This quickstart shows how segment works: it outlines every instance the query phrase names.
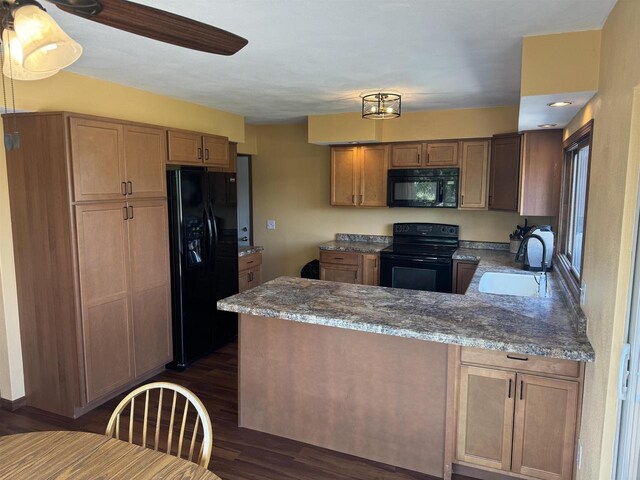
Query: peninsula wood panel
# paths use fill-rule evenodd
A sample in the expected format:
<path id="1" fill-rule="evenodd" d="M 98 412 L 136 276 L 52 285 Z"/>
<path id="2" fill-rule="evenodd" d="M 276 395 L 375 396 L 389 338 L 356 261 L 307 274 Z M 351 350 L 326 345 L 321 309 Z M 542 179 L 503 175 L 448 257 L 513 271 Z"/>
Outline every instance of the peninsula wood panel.
<path id="1" fill-rule="evenodd" d="M 129 202 L 128 234 L 131 296 L 135 361 L 135 375 L 139 376 L 171 360 L 172 356 L 171 318 L 168 245 L 168 217 L 166 200 L 138 200 Z"/>
<path id="2" fill-rule="evenodd" d="M 335 147 L 331 149 L 331 197 L 330 202 L 332 206 L 356 206 L 356 196 L 359 192 L 358 159 L 358 151 L 357 147 Z"/>
<path id="3" fill-rule="evenodd" d="M 76 202 L 107 200 L 115 200 L 123 198 L 123 188 L 122 183 L 125 179 L 124 139 L 123 126 L 119 123 L 76 117 L 69 118 L 70 126 L 71 152 L 72 159 L 74 194 L 74 198 Z"/>
<path id="4" fill-rule="evenodd" d="M 517 211 L 518 205 L 520 166 L 520 150 L 521 138 L 519 134 L 496 137 L 492 141 L 489 190 L 489 210 Z"/>
<path id="5" fill-rule="evenodd" d="M 579 386 L 578 382 L 547 378 L 518 373 L 513 445 L 513 472 L 547 480 L 571 480 L 574 460 L 574 448 Z"/>
<path id="6" fill-rule="evenodd" d="M 461 294 L 465 293 L 474 275 L 478 265 L 478 262 L 453 261 L 453 293 Z"/>
<path id="7" fill-rule="evenodd" d="M 511 468 L 512 437 L 516 373 L 462 365 L 460 369 L 457 429 L 457 459 L 466 463 L 507 471 Z"/>
<path id="8" fill-rule="evenodd" d="M 76 211 L 79 275 L 82 304 L 82 328 L 84 343 L 84 356 L 86 372 L 86 394 L 89 402 L 132 380 L 134 376 L 132 332 L 129 296 L 128 254 L 128 226 L 123 214 L 124 204 L 120 202 L 76 206 Z"/>
<path id="9" fill-rule="evenodd" d="M 124 151 L 126 172 L 123 181 L 131 182 L 127 185 L 129 197 L 134 198 L 165 197 L 166 193 L 166 149 L 165 130 L 160 128 L 124 125 Z"/>
<path id="10" fill-rule="evenodd" d="M 239 426 L 284 437 L 432 475 L 442 478 L 444 463 L 445 407 L 447 368 L 447 345 L 384 335 L 293 322 L 280 319 L 260 317 L 243 314 L 240 319 L 239 390 Z"/>
<path id="11" fill-rule="evenodd" d="M 66 149 L 67 129 L 65 116 L 58 114 L 25 114 L 15 117 L 4 117 L 5 131 L 11 131 L 16 121 L 21 137 L 21 148 L 6 152 L 8 182 L 16 274 L 21 339 L 23 354 L 26 401 L 28 405 L 68 416 L 73 412 L 70 406 L 78 403 L 83 397 L 82 379 L 80 375 L 77 321 L 79 302 L 74 263 L 75 226 L 71 219 L 70 208 L 72 191 L 69 186 L 71 174 Z"/>
<path id="12" fill-rule="evenodd" d="M 389 148 L 385 145 L 380 146 L 366 146 L 360 148 L 360 200 L 359 205 L 365 207 L 386 207 L 387 203 L 387 179 Z"/>
<path id="13" fill-rule="evenodd" d="M 462 151 L 460 181 L 460 203 L 459 208 L 464 209 L 483 210 L 487 208 L 488 178 L 489 156 L 489 141 L 465 141 L 461 143 Z"/>
<path id="14" fill-rule="evenodd" d="M 458 152 L 458 141 L 452 142 L 428 142 L 426 145 L 426 166 L 431 167 L 455 167 L 459 165 Z"/>

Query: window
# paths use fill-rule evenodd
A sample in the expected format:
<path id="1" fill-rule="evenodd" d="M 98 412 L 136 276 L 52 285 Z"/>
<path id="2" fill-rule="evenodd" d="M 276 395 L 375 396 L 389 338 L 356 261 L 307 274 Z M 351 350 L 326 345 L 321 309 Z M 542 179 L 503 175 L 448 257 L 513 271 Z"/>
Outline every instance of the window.
<path id="1" fill-rule="evenodd" d="M 564 158 L 559 226 L 559 263 L 566 279 L 575 296 L 578 297 L 582 278 L 582 272 L 586 221 L 591 143 L 592 122 L 589 122 L 564 142 Z"/>

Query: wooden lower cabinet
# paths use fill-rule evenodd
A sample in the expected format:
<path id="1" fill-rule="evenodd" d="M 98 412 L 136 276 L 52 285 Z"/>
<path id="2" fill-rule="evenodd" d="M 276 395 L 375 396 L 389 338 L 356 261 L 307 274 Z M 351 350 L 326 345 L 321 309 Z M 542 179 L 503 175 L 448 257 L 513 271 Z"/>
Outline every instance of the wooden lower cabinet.
<path id="1" fill-rule="evenodd" d="M 558 480 L 571 479 L 574 460 L 574 445 L 575 441 L 579 386 L 577 382 L 517 373 L 517 396 L 514 425 L 512 472 L 548 480 Z"/>
<path id="2" fill-rule="evenodd" d="M 520 478 L 551 480 L 570 480 L 574 478 L 575 448 L 579 420 L 578 416 L 583 368 L 567 369 L 567 360 L 558 360 L 563 363 L 557 368 L 552 368 L 553 359 L 519 355 L 510 355 L 494 352 L 489 357 L 497 368 L 488 368 L 482 365 L 459 364 L 455 424 L 455 452 L 453 462 L 494 472 L 503 472 L 508 476 L 515 474 Z M 540 369 L 540 374 L 524 373 L 510 367 L 512 363 L 529 362 L 532 370 Z M 485 357 L 477 354 L 480 349 L 468 349 L 471 355 L 465 356 L 463 347 L 462 359 L 477 360 Z M 548 375 L 552 371 L 573 372 L 566 376 Z M 505 358 L 501 365 L 499 358 L 502 354 Z"/>
<path id="3" fill-rule="evenodd" d="M 512 434 L 516 374 L 511 372 L 463 365 L 460 370 L 457 439 L 457 458 L 462 461 L 501 470 L 509 471 L 511 466 Z"/>
<path id="4" fill-rule="evenodd" d="M 463 294 L 465 293 L 474 275 L 479 262 L 461 261 L 454 260 L 453 264 L 452 293 Z"/>
<path id="5" fill-rule="evenodd" d="M 262 283 L 261 267 L 262 261 L 262 254 L 258 252 L 252 254 L 243 256 L 239 258 L 239 293 L 252 289 Z"/>
<path id="6" fill-rule="evenodd" d="M 362 254 L 354 252 L 320 251 L 320 279 L 323 280 L 345 283 L 371 285 L 377 286 L 379 283 L 380 267 L 379 254 Z"/>

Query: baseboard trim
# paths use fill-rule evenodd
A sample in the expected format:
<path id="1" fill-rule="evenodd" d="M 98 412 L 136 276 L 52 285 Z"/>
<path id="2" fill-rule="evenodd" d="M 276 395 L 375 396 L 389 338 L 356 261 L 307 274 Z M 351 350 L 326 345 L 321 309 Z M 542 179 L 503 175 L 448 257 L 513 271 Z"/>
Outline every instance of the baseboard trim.
<path id="1" fill-rule="evenodd" d="M 26 397 L 22 397 L 12 401 L 0 397 L 0 409 L 11 411 L 14 411 L 26 405 Z"/>

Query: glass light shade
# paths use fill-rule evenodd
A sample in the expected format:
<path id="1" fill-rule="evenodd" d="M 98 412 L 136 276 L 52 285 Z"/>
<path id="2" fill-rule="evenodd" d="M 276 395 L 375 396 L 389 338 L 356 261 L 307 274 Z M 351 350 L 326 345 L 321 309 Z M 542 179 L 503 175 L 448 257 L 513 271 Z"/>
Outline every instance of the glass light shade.
<path id="1" fill-rule="evenodd" d="M 5 76 L 18 80 L 38 80 L 50 77 L 56 74 L 58 70 L 46 72 L 33 72 L 26 70 L 23 66 L 23 59 L 22 46 L 14 31 L 4 29 L 2 36 L 2 41 L 4 53 L 4 57 L 3 72 Z"/>
<path id="2" fill-rule="evenodd" d="M 39 73 L 62 69 L 74 63 L 82 55 L 82 47 L 67 35 L 48 14 L 35 5 L 27 5 L 17 9 L 14 14 L 14 27 L 17 37 L 22 45 L 23 57 L 23 67 L 29 71 Z"/>
<path id="3" fill-rule="evenodd" d="M 388 93 L 380 92 L 362 96 L 362 117 L 372 119 L 385 119 L 398 118 L 401 114 L 401 95 L 396 93 Z"/>

